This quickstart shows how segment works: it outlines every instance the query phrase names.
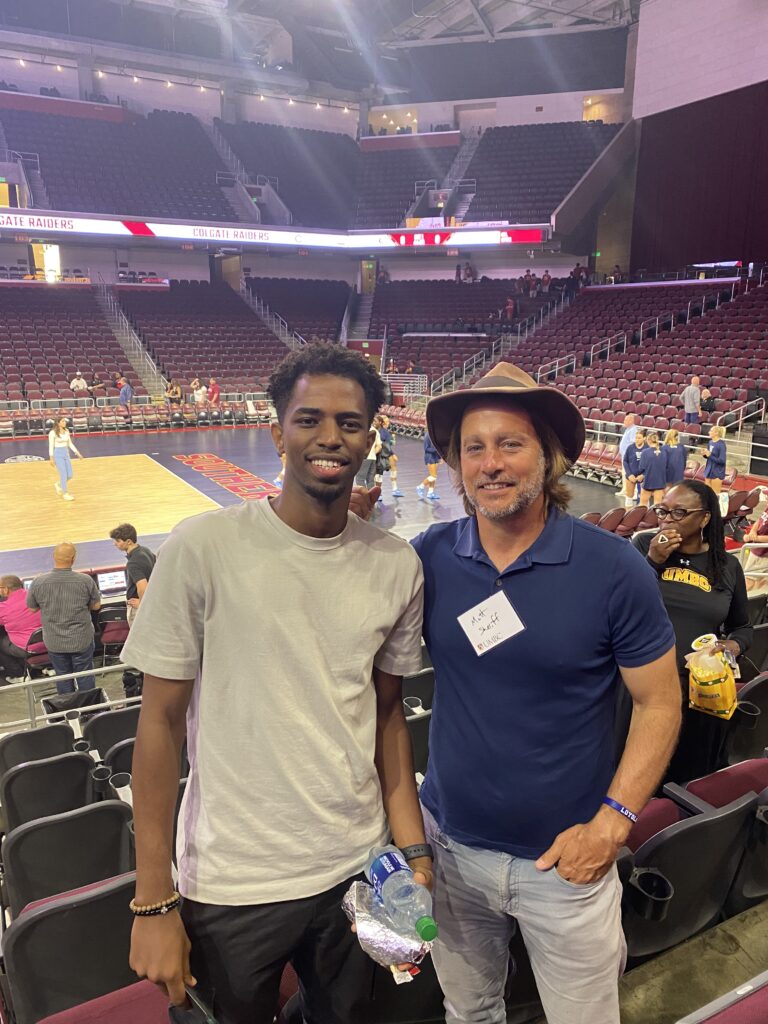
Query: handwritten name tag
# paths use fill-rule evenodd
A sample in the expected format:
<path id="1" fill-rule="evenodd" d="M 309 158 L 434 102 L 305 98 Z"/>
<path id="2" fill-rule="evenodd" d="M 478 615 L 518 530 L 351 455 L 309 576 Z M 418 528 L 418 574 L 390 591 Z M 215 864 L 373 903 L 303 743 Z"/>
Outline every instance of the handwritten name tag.
<path id="1" fill-rule="evenodd" d="M 476 654 L 481 656 L 525 629 L 525 625 L 504 593 L 500 591 L 459 616 L 457 620 L 470 642 Z"/>

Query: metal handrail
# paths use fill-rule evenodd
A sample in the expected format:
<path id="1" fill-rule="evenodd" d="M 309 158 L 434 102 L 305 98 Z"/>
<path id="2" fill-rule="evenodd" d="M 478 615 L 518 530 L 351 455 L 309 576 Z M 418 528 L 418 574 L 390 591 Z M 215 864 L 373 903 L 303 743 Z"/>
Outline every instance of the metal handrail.
<path id="1" fill-rule="evenodd" d="M 432 179 L 422 179 L 414 181 L 414 197 L 417 199 L 430 189 L 437 190 L 437 181 L 433 177 Z"/>
<path id="2" fill-rule="evenodd" d="M 241 298 L 254 310 L 259 317 L 280 339 L 288 347 L 294 349 L 305 346 L 308 342 L 301 334 L 291 329 L 283 317 L 271 310 L 269 306 L 257 295 L 248 288 L 243 277 L 241 278 L 240 293 Z"/>
<path id="3" fill-rule="evenodd" d="M 647 318 L 641 322 L 639 329 L 640 342 L 646 337 L 646 329 L 649 324 L 655 325 L 655 337 L 658 336 L 660 328 L 669 320 L 670 331 L 673 332 L 676 325 L 677 312 L 666 312 Z"/>
<path id="4" fill-rule="evenodd" d="M 414 395 L 424 395 L 428 393 L 429 381 L 428 376 L 424 374 L 382 373 L 382 379 L 390 385 L 393 394 Z"/>
<path id="5" fill-rule="evenodd" d="M 734 427 L 737 423 L 740 432 L 744 421 L 757 417 L 760 421 L 765 417 L 766 403 L 763 398 L 757 398 L 732 408 L 726 412 L 722 413 L 715 421 L 715 426 Z M 736 419 L 731 418 L 736 414 Z"/>
<path id="6" fill-rule="evenodd" d="M 60 719 L 64 712 L 40 713 L 35 708 L 35 687 L 48 686 L 64 681 L 76 680 L 83 677 L 101 676 L 110 673 L 123 671 L 131 666 L 121 663 L 108 666 L 101 666 L 86 670 L 38 679 L 28 679 L 21 683 L 7 684 L 0 689 L 0 694 L 26 692 L 30 718 L 1 723 L 4 730 L 28 727 L 32 729 L 37 728 L 39 723 L 45 724 L 51 719 Z M 88 713 L 98 709 L 107 710 L 112 707 L 130 705 L 142 702 L 140 697 L 121 697 L 107 702 L 88 706 Z"/>
<path id="7" fill-rule="evenodd" d="M 543 377 L 548 378 L 554 370 L 554 377 L 559 376 L 561 368 L 565 373 L 570 369 L 575 370 L 577 365 L 578 357 L 576 352 L 574 352 L 563 356 L 560 356 L 543 364 L 537 369 L 536 376 L 537 383 L 540 383 Z"/>
<path id="8" fill-rule="evenodd" d="M 626 332 L 619 332 L 592 345 L 589 351 L 589 355 L 590 365 L 593 365 L 595 358 L 604 355 L 608 357 L 613 349 L 618 348 L 623 343 L 626 347 L 627 336 Z"/>

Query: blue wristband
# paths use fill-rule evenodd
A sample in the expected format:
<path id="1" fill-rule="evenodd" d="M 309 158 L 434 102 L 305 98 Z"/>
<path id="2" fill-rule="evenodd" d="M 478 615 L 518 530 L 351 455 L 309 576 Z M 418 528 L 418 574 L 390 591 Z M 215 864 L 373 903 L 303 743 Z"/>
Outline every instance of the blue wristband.
<path id="1" fill-rule="evenodd" d="M 611 798 L 606 796 L 602 802 L 616 811 L 628 819 L 634 824 L 636 824 L 638 820 L 638 816 L 626 807 Z"/>

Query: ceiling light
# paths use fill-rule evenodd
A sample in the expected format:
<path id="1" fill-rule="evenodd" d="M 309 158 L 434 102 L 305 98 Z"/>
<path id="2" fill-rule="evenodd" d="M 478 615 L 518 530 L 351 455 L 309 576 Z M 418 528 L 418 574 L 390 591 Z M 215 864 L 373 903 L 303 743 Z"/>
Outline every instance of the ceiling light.
<path id="1" fill-rule="evenodd" d="M 406 115 L 409 119 L 411 117 L 411 113 L 409 110 L 406 114 Z"/>
<path id="2" fill-rule="evenodd" d="M 316 110 L 320 110 L 321 108 L 321 106 L 319 102 L 316 102 L 315 107 Z"/>
<path id="3" fill-rule="evenodd" d="M 262 94 L 260 94 L 259 99 L 260 101 L 264 101 L 265 100 L 265 96 Z"/>
<path id="4" fill-rule="evenodd" d="M 57 64 L 56 66 L 56 70 L 59 72 L 63 71 L 63 70 L 62 66 Z"/>
<path id="5" fill-rule="evenodd" d="M 104 77 L 104 72 L 101 70 L 97 70 L 96 74 L 99 79 L 100 77 L 100 79 Z"/>
<path id="6" fill-rule="evenodd" d="M 171 88 L 173 84 L 170 80 L 167 80 L 166 82 L 166 86 L 167 88 Z"/>
<path id="7" fill-rule="evenodd" d="M 26 65 L 26 63 L 24 59 L 19 59 L 19 61 L 18 62 L 21 67 L 25 67 Z"/>
<path id="8" fill-rule="evenodd" d="M 205 92 L 205 88 L 202 84 L 199 88 L 200 88 L 200 93 Z"/>
<path id="9" fill-rule="evenodd" d="M 349 109 L 348 106 L 344 106 L 343 111 L 343 113 L 347 114 L 349 113 Z"/>
<path id="10" fill-rule="evenodd" d="M 288 104 L 291 106 L 295 105 L 293 98 L 289 98 Z"/>
<path id="11" fill-rule="evenodd" d="M 387 114 L 386 113 L 382 114 L 382 120 L 387 120 Z"/>

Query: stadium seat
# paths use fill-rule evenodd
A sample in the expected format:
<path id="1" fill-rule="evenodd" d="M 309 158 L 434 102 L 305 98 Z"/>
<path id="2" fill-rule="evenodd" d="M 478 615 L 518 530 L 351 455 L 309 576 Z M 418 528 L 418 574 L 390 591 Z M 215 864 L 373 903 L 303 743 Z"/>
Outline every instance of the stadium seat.
<path id="1" fill-rule="evenodd" d="M 87 753 L 71 752 L 20 764 L 6 771 L 0 782 L 0 804 L 4 809 L 7 829 L 9 833 L 17 826 L 36 819 L 79 808 L 93 801 L 94 789 L 91 775 L 94 765 L 93 759 Z"/>
<path id="2" fill-rule="evenodd" d="M 2 947 L 12 999 L 15 1024 L 36 1024 L 44 1018 L 134 984 L 136 977 L 129 965 L 130 932 L 134 920 L 128 905 L 135 891 L 135 871 L 127 874 L 44 899 L 30 905 L 9 925 L 2 938 Z M 41 965 L 45 965 L 45 983 L 41 985 Z M 76 937 L 76 941 L 62 941 L 62 936 Z"/>
<path id="3" fill-rule="evenodd" d="M 140 705 L 136 704 L 129 707 L 113 710 L 102 711 L 88 720 L 83 727 L 83 738 L 91 744 L 91 749 L 99 752 L 103 755 L 122 740 L 135 737 L 137 729 L 140 711 Z"/>
<path id="4" fill-rule="evenodd" d="M 110 800 L 84 806 L 59 814 L 33 820 L 19 826 L 11 831 L 3 846 L 3 861 L 8 902 L 12 918 L 16 918 L 27 905 L 35 901 L 130 871 L 135 867 L 132 835 L 129 826 L 132 819 L 132 809 L 122 801 Z"/>
<path id="5" fill-rule="evenodd" d="M 0 738 L 0 781 L 8 770 L 21 764 L 72 752 L 75 739 L 74 731 L 68 723 L 56 723 L 37 728 L 11 733 Z"/>

